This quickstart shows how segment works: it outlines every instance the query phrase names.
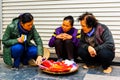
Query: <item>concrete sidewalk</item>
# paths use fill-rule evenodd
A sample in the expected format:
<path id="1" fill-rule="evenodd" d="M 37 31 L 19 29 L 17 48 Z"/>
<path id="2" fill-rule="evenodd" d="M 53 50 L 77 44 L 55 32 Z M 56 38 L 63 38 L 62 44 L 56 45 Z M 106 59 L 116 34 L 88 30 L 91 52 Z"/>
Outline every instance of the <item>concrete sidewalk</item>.
<path id="1" fill-rule="evenodd" d="M 0 80 L 120 80 L 120 67 L 118 63 L 117 65 L 115 64 L 112 65 L 113 69 L 113 72 L 109 74 L 105 74 L 102 72 L 102 68 L 100 67 L 99 67 L 92 69 L 87 70 L 82 68 L 82 64 L 84 63 L 79 63 L 80 66 L 78 71 L 74 73 L 63 75 L 55 75 L 47 74 L 41 71 L 40 71 L 38 67 L 23 67 L 21 68 L 17 71 L 11 69 L 11 68 L 4 64 L 2 58 L 0 58 Z"/>

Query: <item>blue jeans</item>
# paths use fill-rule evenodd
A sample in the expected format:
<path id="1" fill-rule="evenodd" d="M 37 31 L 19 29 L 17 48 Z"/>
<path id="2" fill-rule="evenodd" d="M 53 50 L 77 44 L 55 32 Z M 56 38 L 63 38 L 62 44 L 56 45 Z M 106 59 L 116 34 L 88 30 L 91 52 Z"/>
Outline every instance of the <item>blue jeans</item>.
<path id="1" fill-rule="evenodd" d="M 19 66 L 21 62 L 25 65 L 27 65 L 29 60 L 32 59 L 36 59 L 37 55 L 37 47 L 35 46 L 28 46 L 26 50 L 23 44 L 16 44 L 12 46 L 11 49 L 11 53 L 12 57 L 14 60 L 14 65 L 12 66 L 16 67 L 20 67 Z"/>

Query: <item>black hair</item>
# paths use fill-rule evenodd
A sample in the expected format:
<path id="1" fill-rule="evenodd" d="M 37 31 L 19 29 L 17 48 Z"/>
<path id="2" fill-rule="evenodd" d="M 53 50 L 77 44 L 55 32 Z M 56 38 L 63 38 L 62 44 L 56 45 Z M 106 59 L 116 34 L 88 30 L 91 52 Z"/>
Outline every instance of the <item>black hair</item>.
<path id="1" fill-rule="evenodd" d="M 89 12 L 85 12 L 85 13 L 78 17 L 78 21 L 82 21 L 82 20 L 86 19 L 86 24 L 88 28 L 95 27 L 97 26 L 98 22 L 98 21 L 93 14 Z"/>
<path id="2" fill-rule="evenodd" d="M 22 13 L 24 14 L 20 14 L 19 17 L 18 17 L 13 20 L 19 19 L 21 23 L 22 22 L 23 24 L 29 22 L 33 20 L 33 15 L 32 17 L 31 13 Z"/>
<path id="3" fill-rule="evenodd" d="M 69 20 L 71 24 L 72 27 L 74 23 L 74 18 L 71 16 L 67 16 L 62 20 Z"/>

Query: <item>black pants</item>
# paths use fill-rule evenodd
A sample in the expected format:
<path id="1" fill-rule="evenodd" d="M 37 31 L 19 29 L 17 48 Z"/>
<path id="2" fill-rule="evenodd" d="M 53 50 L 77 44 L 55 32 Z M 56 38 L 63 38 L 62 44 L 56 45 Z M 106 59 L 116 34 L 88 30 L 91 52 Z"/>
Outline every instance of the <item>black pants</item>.
<path id="1" fill-rule="evenodd" d="M 64 40 L 64 41 L 60 39 L 57 39 L 55 42 L 55 50 L 59 60 L 60 58 L 65 59 L 74 59 L 74 57 L 78 54 L 76 53 L 77 51 L 74 45 L 73 44 L 72 40 Z"/>
<path id="2" fill-rule="evenodd" d="M 111 64 L 111 63 L 115 56 L 115 52 L 111 50 L 107 49 L 102 49 L 98 51 L 97 52 L 97 56 L 93 57 L 91 57 L 87 49 L 85 49 L 81 47 L 79 47 L 78 52 L 78 56 L 82 57 L 81 58 L 88 66 L 91 65 L 99 64 L 102 65 L 103 69 L 107 69 Z"/>

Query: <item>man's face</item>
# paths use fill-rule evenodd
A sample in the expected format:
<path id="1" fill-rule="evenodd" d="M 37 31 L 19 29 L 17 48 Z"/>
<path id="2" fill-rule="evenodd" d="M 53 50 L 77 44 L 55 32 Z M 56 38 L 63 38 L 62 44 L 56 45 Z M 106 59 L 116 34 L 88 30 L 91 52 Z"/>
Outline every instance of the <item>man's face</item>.
<path id="1" fill-rule="evenodd" d="M 32 28 L 33 24 L 33 20 L 31 21 L 23 24 L 21 21 L 21 24 L 23 28 L 24 29 L 28 31 L 30 31 Z"/>
<path id="2" fill-rule="evenodd" d="M 86 33 L 90 32 L 92 28 L 88 28 L 86 22 L 85 18 L 84 20 L 80 21 L 81 26 L 84 33 Z"/>
<path id="3" fill-rule="evenodd" d="M 72 27 L 70 21 L 68 20 L 64 20 L 62 26 L 62 28 L 64 32 L 68 32 Z"/>

